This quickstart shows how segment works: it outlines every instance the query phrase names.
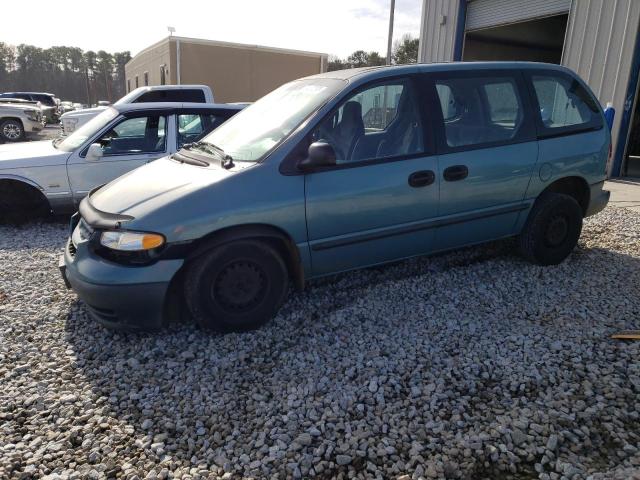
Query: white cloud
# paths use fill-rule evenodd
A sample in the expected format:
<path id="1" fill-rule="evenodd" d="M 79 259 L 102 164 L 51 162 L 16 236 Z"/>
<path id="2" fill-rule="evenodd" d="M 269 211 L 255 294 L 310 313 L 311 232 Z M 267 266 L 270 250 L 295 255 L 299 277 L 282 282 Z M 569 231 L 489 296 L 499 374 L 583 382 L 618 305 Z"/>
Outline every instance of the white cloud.
<path id="1" fill-rule="evenodd" d="M 44 47 L 55 45 L 77 46 L 84 49 L 115 51 L 130 50 L 133 54 L 167 35 L 166 27 L 170 25 L 176 27 L 176 35 L 323 52 L 345 57 L 357 49 L 386 53 L 389 6 L 389 0 L 211 0 L 135 2 L 120 0 L 112 0 L 108 3 L 72 0 L 56 0 L 54 15 L 51 1 L 35 0 L 30 5 L 30 10 L 50 13 L 30 17 L 29 22 L 3 22 L 0 40 L 12 44 L 26 43 Z M 394 38 L 399 38 L 407 32 L 417 36 L 419 31 L 421 0 L 396 0 Z"/>

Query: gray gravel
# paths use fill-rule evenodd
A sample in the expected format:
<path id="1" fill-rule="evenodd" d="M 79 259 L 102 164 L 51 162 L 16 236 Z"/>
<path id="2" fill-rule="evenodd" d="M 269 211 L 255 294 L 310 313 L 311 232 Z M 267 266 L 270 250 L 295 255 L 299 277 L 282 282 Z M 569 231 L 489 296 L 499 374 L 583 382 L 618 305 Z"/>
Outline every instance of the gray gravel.
<path id="1" fill-rule="evenodd" d="M 158 334 L 116 334 L 95 326 L 73 293 L 65 290 L 56 267 L 65 238 L 66 225 L 46 224 L 0 230 L 0 478 L 346 478 L 628 479 L 640 477 L 640 342 L 611 341 L 609 335 L 619 329 L 640 328 L 640 215 L 612 207 L 587 222 L 579 248 L 563 265 L 551 268 L 532 267 L 513 254 L 510 241 L 338 276 L 311 284 L 306 292 L 294 294 L 275 321 L 256 332 L 221 336 L 204 334 L 192 325 L 178 325 Z"/>

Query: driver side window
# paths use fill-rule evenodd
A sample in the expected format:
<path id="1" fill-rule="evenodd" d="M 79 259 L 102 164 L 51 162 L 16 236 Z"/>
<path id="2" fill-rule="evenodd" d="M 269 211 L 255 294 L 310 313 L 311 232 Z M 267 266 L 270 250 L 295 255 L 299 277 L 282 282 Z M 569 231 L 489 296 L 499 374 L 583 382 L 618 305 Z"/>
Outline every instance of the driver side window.
<path id="1" fill-rule="evenodd" d="M 393 82 L 380 84 L 367 88 L 352 95 L 344 101 L 336 111 L 324 120 L 312 134 L 312 141 L 323 141 L 329 143 L 335 151 L 337 164 L 416 154 L 424 151 L 423 128 L 418 108 L 418 102 L 411 84 L 408 80 L 394 80 Z"/>
<path id="2" fill-rule="evenodd" d="M 122 155 L 131 154 L 165 152 L 166 124 L 166 117 L 158 115 L 150 115 L 148 116 L 138 117 L 126 119 L 119 123 L 106 133 L 101 136 L 97 143 L 101 144 L 105 156 L 114 155 Z"/>

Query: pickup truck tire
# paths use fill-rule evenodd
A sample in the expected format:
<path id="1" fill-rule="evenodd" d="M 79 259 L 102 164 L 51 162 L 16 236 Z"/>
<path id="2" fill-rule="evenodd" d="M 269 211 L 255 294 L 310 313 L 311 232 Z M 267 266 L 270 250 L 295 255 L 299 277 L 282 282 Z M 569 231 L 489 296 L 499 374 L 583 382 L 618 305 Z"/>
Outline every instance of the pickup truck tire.
<path id="1" fill-rule="evenodd" d="M 281 256 L 271 247 L 261 242 L 252 240 L 240 240 L 236 242 L 227 243 L 206 252 L 192 261 L 185 273 L 184 289 L 186 303 L 195 321 L 205 329 L 224 332 L 249 330 L 259 327 L 271 319 L 277 312 L 284 301 L 288 292 L 288 270 Z"/>
<path id="2" fill-rule="evenodd" d="M 15 180 L 0 180 L 0 223 L 21 224 L 28 221 L 42 218 L 50 214 L 51 210 L 48 202 L 44 195 L 34 187 Z"/>
<path id="3" fill-rule="evenodd" d="M 1 121 L 0 122 L 0 139 L 5 142 L 14 142 L 23 141 L 25 138 L 25 134 L 23 125 L 21 121 L 16 119 L 6 119 Z"/>
<path id="4" fill-rule="evenodd" d="M 583 217 L 583 212 L 577 201 L 570 195 L 548 192 L 541 195 L 536 201 L 529 215 L 526 223 L 518 239 L 519 249 L 523 256 L 532 263 L 545 266 L 560 264 L 572 251 L 576 245 L 581 233 Z"/>

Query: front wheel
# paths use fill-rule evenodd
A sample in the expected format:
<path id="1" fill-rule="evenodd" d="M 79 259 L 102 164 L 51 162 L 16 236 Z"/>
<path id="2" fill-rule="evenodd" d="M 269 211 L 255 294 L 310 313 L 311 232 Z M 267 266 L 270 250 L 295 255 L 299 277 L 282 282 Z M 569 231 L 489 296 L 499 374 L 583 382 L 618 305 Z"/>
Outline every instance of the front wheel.
<path id="1" fill-rule="evenodd" d="M 184 286 L 186 302 L 191 313 L 197 323 L 204 328 L 219 331 L 244 331 L 259 327 L 276 315 L 288 292 L 288 271 L 282 258 L 273 248 L 259 241 L 247 240 L 240 240 L 217 247 L 195 259 L 187 269 Z"/>
<path id="2" fill-rule="evenodd" d="M 0 137 L 3 141 L 8 142 L 15 142 L 19 141 L 24 140 L 25 136 L 24 129 L 22 123 L 18 120 L 8 119 L 0 122 Z"/>
<path id="3" fill-rule="evenodd" d="M 583 217 L 582 209 L 575 199 L 569 195 L 549 192 L 542 195 L 536 200 L 518 240 L 520 251 L 525 258 L 533 263 L 544 266 L 560 264 L 572 251 L 576 245 L 581 233 Z"/>

